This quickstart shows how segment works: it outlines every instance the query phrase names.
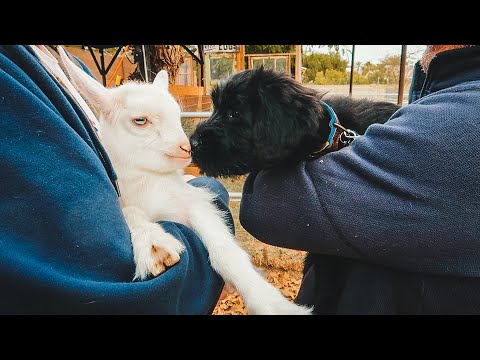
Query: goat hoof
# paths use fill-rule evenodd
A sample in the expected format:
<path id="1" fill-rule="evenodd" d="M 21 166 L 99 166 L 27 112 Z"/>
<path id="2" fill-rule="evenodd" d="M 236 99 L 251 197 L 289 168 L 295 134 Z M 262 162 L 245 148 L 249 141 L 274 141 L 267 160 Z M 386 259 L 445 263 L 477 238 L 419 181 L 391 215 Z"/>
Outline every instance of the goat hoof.
<path id="1" fill-rule="evenodd" d="M 145 245 L 140 248 L 136 255 L 136 268 L 135 279 L 146 279 L 150 274 L 155 277 L 163 273 L 170 267 L 177 263 L 180 259 L 180 254 L 184 249 L 184 244 L 171 235 L 162 231 L 160 232 L 153 232 L 148 235 L 148 240 Z"/>

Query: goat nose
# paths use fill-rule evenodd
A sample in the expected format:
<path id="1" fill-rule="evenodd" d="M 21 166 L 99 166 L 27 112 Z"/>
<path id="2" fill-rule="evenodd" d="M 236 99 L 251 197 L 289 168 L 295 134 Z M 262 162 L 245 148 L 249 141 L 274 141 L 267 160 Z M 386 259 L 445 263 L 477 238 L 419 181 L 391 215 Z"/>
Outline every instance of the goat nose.
<path id="1" fill-rule="evenodd" d="M 180 144 L 179 147 L 184 151 L 189 154 L 191 153 L 191 148 L 190 143 L 182 143 L 184 144 Z"/>

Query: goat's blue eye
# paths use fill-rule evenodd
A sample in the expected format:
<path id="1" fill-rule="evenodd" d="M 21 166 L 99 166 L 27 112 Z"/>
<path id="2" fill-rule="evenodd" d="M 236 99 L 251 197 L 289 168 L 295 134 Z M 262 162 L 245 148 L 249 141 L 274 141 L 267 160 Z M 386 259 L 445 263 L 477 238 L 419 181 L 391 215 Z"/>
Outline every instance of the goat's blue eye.
<path id="1" fill-rule="evenodd" d="M 148 120 L 145 118 L 136 118 L 138 119 L 134 119 L 133 122 L 137 125 L 141 125 L 139 126 L 147 124 Z"/>

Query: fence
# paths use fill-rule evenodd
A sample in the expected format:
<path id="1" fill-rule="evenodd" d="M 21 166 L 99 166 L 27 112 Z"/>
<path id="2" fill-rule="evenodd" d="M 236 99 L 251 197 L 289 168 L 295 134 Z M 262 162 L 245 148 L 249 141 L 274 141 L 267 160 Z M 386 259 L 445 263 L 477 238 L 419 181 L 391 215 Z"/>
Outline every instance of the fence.
<path id="1" fill-rule="evenodd" d="M 380 101 L 386 101 L 394 103 L 398 103 L 398 85 L 393 84 L 393 85 L 376 84 L 360 85 L 353 84 L 352 98 L 368 98 Z M 349 85 L 322 85 L 304 84 L 304 86 L 311 88 L 321 93 L 326 93 L 326 96 L 337 95 L 342 95 L 349 96 Z M 402 101 L 402 105 L 406 105 L 408 102 L 408 91 L 404 91 Z M 409 87 L 410 83 L 408 81 L 405 87 Z"/>

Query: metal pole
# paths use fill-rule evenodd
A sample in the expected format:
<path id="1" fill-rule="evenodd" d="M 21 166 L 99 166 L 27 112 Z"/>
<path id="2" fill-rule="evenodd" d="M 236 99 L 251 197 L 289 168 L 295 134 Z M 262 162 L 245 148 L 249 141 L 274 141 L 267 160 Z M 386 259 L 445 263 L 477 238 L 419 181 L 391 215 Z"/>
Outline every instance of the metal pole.
<path id="1" fill-rule="evenodd" d="M 99 71 L 99 73 L 102 77 L 102 70 L 101 66 L 98 62 L 92 47 L 89 45 L 87 45 L 87 47 L 94 61 L 98 71 Z"/>
<path id="2" fill-rule="evenodd" d="M 101 71 L 100 71 L 102 78 L 103 85 L 106 86 L 106 75 L 105 70 L 104 53 L 104 49 L 103 47 L 99 49 L 100 54 L 101 66 Z"/>
<path id="3" fill-rule="evenodd" d="M 142 45 L 142 49 L 144 64 L 145 78 L 145 82 L 149 82 L 148 66 L 147 65 L 148 60 L 147 58 L 149 55 L 149 53 L 147 53 L 145 45 Z"/>
<path id="4" fill-rule="evenodd" d="M 105 71 L 105 75 L 107 75 L 110 69 L 114 63 L 120 52 L 123 48 L 123 46 L 119 46 L 110 62 Z"/>
<path id="5" fill-rule="evenodd" d="M 202 61 L 185 45 L 181 45 L 184 50 L 198 63 L 199 63 Z"/>
<path id="6" fill-rule="evenodd" d="M 407 49 L 407 45 L 402 45 L 401 61 L 400 66 L 399 84 L 398 97 L 397 104 L 401 106 L 403 105 L 404 88 L 405 78 L 406 61 Z"/>
<path id="7" fill-rule="evenodd" d="M 354 59 L 355 49 L 355 45 L 352 45 L 352 52 L 351 69 L 350 79 L 349 90 L 349 94 L 350 98 L 352 96 L 353 88 L 353 83 L 354 65 Z"/>
<path id="8" fill-rule="evenodd" d="M 184 118 L 198 118 L 196 117 L 206 118 L 210 117 L 212 114 L 212 112 L 208 111 L 202 112 L 204 111 L 196 111 L 194 112 L 181 112 L 181 117 Z"/>

